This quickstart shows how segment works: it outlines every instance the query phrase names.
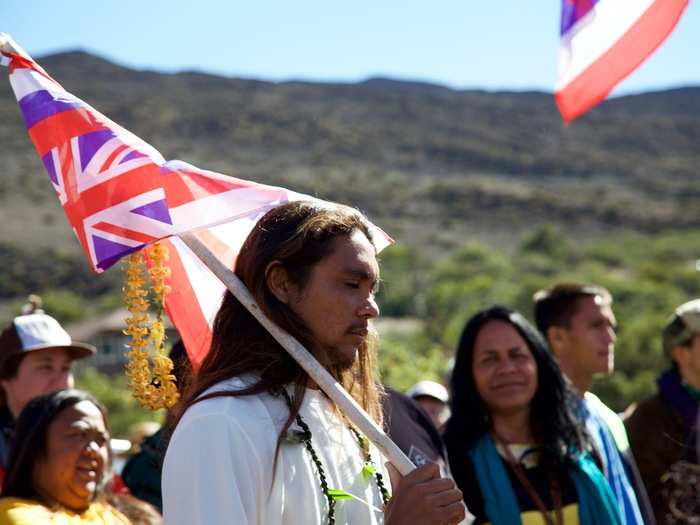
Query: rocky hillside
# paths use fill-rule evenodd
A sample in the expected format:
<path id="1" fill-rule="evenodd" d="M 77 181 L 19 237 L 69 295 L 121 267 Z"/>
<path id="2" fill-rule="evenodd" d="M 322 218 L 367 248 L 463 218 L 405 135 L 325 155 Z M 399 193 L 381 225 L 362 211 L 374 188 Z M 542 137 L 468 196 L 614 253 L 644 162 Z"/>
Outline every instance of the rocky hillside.
<path id="1" fill-rule="evenodd" d="M 573 236 L 588 238 L 623 229 L 652 233 L 672 229 L 691 229 L 700 226 L 700 87 L 691 87 L 618 98 L 603 104 L 569 127 L 562 124 L 549 93 L 457 91 L 442 86 L 374 78 L 357 84 L 275 83 L 220 77 L 194 72 L 170 74 L 131 70 L 78 51 L 45 57 L 39 62 L 68 89 L 161 150 L 166 158 L 181 158 L 199 166 L 253 180 L 279 185 L 360 206 L 400 241 L 423 246 L 455 246 L 471 236 L 504 246 L 538 224 L 553 223 Z M 21 117 L 7 80 L 0 89 L 0 222 L 0 242 L 71 251 L 77 250 L 39 160 L 24 131 Z"/>

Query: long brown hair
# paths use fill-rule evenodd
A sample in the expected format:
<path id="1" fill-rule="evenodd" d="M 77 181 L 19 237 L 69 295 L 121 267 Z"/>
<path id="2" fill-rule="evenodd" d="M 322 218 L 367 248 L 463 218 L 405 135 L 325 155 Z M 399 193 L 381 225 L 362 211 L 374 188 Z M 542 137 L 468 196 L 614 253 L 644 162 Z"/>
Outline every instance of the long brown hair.
<path id="1" fill-rule="evenodd" d="M 361 345 L 352 368 L 335 366 L 327 353 L 314 344 L 313 336 L 300 318 L 285 304 L 277 299 L 267 285 L 266 270 L 271 262 L 280 261 L 292 282 L 302 290 L 306 284 L 314 265 L 330 254 L 335 238 L 348 236 L 359 230 L 372 242 L 372 233 L 369 223 L 360 212 L 347 206 L 314 202 L 300 201 L 285 204 L 271 210 L 258 222 L 244 243 L 237 260 L 235 273 L 249 289 L 263 313 L 301 342 L 373 418 L 380 425 L 382 418 L 380 400 L 382 389 L 377 378 L 376 353 L 376 338 L 371 336 Z M 290 414 L 280 434 L 284 435 L 299 411 L 309 377 L 304 371 L 231 293 L 227 292 L 214 322 L 212 345 L 193 382 L 184 395 L 180 415 L 196 402 L 215 397 L 255 395 L 264 392 L 277 392 L 289 384 L 294 384 Z M 251 373 L 259 377 L 257 382 L 241 390 L 216 392 L 202 395 L 205 391 L 224 380 Z"/>

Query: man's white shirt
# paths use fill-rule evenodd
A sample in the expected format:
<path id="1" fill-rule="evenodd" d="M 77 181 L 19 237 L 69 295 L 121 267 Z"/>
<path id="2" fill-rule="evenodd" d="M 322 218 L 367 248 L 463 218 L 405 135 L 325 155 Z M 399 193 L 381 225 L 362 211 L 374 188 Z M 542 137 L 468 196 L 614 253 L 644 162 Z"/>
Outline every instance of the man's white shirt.
<path id="1" fill-rule="evenodd" d="M 285 399 L 265 393 L 251 396 L 222 397 L 201 401 L 189 408 L 180 421 L 170 441 L 164 462 L 162 484 L 165 522 L 169 525 L 227 524 L 258 525 L 325 525 L 328 520 L 328 505 L 320 487 L 320 479 L 309 453 L 301 442 L 282 440 L 273 480 L 273 465 L 278 435 L 289 414 Z M 338 489 L 351 493 L 369 504 L 352 499 L 336 501 L 336 524 L 371 525 L 383 523 L 382 500 L 375 478 L 363 476 L 364 457 L 356 438 L 321 391 L 307 389 L 300 413 L 312 433 L 312 444 L 323 465 L 329 489 Z M 208 391 L 239 390 L 251 383 L 253 377 L 227 379 Z M 384 466 L 385 460 L 375 446 L 369 446 L 373 462 L 384 478 L 386 488 L 390 490 L 390 482 Z M 294 423 L 290 430 L 300 430 Z"/>

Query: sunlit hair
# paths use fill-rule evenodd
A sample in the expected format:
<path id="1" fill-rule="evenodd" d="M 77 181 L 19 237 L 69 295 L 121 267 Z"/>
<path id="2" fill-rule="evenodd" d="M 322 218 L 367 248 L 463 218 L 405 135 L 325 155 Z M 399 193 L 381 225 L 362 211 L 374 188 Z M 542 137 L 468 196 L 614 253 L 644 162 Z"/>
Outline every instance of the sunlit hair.
<path id="1" fill-rule="evenodd" d="M 577 313 L 580 299 L 588 297 L 599 297 L 602 302 L 608 305 L 612 304 L 612 296 L 607 289 L 599 285 L 571 282 L 563 282 L 555 285 L 550 288 L 537 291 L 533 296 L 534 309 L 533 314 L 536 326 L 542 335 L 546 338 L 548 329 L 553 326 L 569 328 L 572 317 Z"/>
<path id="2" fill-rule="evenodd" d="M 127 493 L 117 493 L 108 491 L 105 495 L 106 501 L 124 515 L 129 521 L 130 525 L 163 525 L 164 521 L 162 516 L 158 510 L 151 504 L 143 500 L 137 498 Z"/>
<path id="3" fill-rule="evenodd" d="M 381 424 L 380 396 L 382 391 L 376 375 L 376 338 L 371 336 L 360 347 L 354 363 L 351 367 L 336 365 L 326 352 L 318 347 L 305 323 L 285 304 L 277 299 L 268 286 L 265 272 L 270 262 L 279 261 L 293 283 L 301 289 L 306 285 L 314 266 L 332 253 L 335 239 L 348 237 L 358 230 L 373 242 L 370 225 L 360 212 L 350 207 L 312 202 L 291 202 L 272 209 L 256 225 L 244 243 L 237 260 L 235 272 L 251 292 L 264 314 L 300 341 L 376 421 Z M 290 415 L 280 434 L 284 434 L 299 410 L 308 380 L 306 373 L 232 294 L 227 292 L 214 322 L 212 345 L 184 398 L 181 413 L 196 402 L 214 397 L 255 395 L 264 392 L 278 392 L 286 385 L 294 385 Z M 216 392 L 201 396 L 206 391 L 223 380 L 252 373 L 260 380 L 242 390 Z"/>
<path id="4" fill-rule="evenodd" d="M 33 476 L 35 464 L 40 460 L 46 458 L 48 442 L 48 430 L 51 423 L 66 409 L 84 401 L 88 401 L 95 405 L 101 413 L 108 433 L 109 428 L 105 407 L 89 393 L 74 389 L 66 389 L 40 396 L 29 401 L 20 414 L 17 421 L 9 452 L 8 465 L 2 491 L 2 497 L 14 497 L 35 500 L 47 505 L 52 502 L 44 501 L 34 485 Z M 111 475 L 110 468 L 112 453 L 107 439 L 110 461 L 105 465 L 94 496 L 99 497 Z"/>
<path id="5" fill-rule="evenodd" d="M 455 362 L 451 379 L 451 416 L 446 424 L 444 437 L 450 463 L 456 466 L 464 462 L 468 452 L 481 437 L 492 430 L 492 418 L 488 408 L 478 393 L 474 379 L 473 370 L 474 347 L 477 336 L 486 323 L 494 320 L 509 323 L 525 341 L 536 363 L 538 383 L 530 408 L 530 426 L 534 437 L 545 453 L 542 458 L 560 464 L 573 459 L 590 448 L 583 424 L 575 414 L 574 409 L 577 403 L 576 395 L 560 371 L 540 334 L 521 314 L 500 305 L 476 313 L 466 324 L 457 347 Z"/>

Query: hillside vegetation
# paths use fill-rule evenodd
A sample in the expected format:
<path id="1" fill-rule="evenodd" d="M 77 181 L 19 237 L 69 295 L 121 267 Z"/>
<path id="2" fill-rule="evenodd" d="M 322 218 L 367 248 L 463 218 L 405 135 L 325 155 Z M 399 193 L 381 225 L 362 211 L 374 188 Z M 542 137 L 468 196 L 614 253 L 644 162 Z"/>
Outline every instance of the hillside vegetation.
<path id="1" fill-rule="evenodd" d="M 399 242 L 384 254 L 382 299 L 384 314 L 419 319 L 417 331 L 392 332 L 385 339 L 383 364 L 388 380 L 401 388 L 416 378 L 442 374 L 464 320 L 477 308 L 496 302 L 514 305 L 528 314 L 533 291 L 562 277 L 601 282 L 613 290 L 620 320 L 619 375 L 597 387 L 617 408 L 653 388 L 652 376 L 664 365 L 658 342 L 659 328 L 676 304 L 700 294 L 695 262 L 700 244 L 700 87 L 689 87 L 617 98 L 604 103 L 568 128 L 562 124 L 549 93 L 457 91 L 440 86 L 377 78 L 354 84 L 273 83 L 188 72 L 173 75 L 131 70 L 79 51 L 42 58 L 40 63 L 69 90 L 156 147 L 168 158 L 179 158 L 204 168 L 359 206 Z M 0 90 L 0 314 L 7 319 L 28 292 L 43 292 L 49 309 L 63 320 L 74 320 L 113 308 L 119 301 L 120 277 L 116 269 L 98 277 L 91 275 L 26 132 L 8 82 Z"/>
<path id="2" fill-rule="evenodd" d="M 595 236 L 629 229 L 646 232 L 697 227 L 700 222 L 700 117 L 700 88 L 687 88 L 620 98 L 604 103 L 568 128 L 562 124 L 549 93 L 458 91 L 435 85 L 373 79 L 357 84 L 274 83 L 217 77 L 198 73 L 164 74 L 126 69 L 82 52 L 49 56 L 40 61 L 65 87 L 158 148 L 166 158 L 180 158 L 201 167 L 262 182 L 276 184 L 361 207 L 403 243 L 457 246 L 465 239 L 482 238 L 489 243 L 508 243 L 521 237 L 532 225 L 555 223 L 574 235 Z M 31 235 L 33 245 L 62 246 L 68 230 L 41 164 L 28 139 L 9 85 L 0 90 L 0 139 L 4 172 L 0 180 L 0 242 Z"/>

